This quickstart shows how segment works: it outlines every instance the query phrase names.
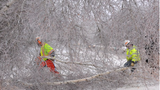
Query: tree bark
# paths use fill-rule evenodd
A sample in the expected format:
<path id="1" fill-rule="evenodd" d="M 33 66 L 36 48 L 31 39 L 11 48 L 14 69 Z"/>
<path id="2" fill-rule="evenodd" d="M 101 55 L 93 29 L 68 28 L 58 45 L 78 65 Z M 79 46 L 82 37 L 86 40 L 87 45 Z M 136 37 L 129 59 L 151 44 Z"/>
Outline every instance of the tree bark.
<path id="1" fill-rule="evenodd" d="M 93 76 L 80 79 L 73 80 L 69 80 L 56 82 L 50 82 L 40 83 L 44 85 L 45 84 L 53 86 L 59 85 L 70 84 L 74 84 L 79 82 L 83 82 L 92 80 L 99 77 L 104 76 L 113 72 L 122 71 L 128 69 L 128 67 L 123 67 L 125 68 L 114 69 L 116 70 L 111 70 L 107 72 L 101 73 Z M 28 83 L 20 83 L 26 86 L 34 86 L 34 84 Z M 37 85 L 37 84 L 36 83 L 36 85 Z"/>
<path id="2" fill-rule="evenodd" d="M 74 84 L 79 82 L 83 82 L 92 80 L 99 77 L 106 75 L 112 73 L 110 72 L 122 71 L 127 69 L 127 67 L 123 67 L 125 68 L 119 68 L 121 69 L 112 70 L 107 72 L 101 73 L 90 77 L 82 78 L 84 79 L 70 80 L 57 82 L 47 82 L 47 85 L 56 85 L 69 84 Z"/>

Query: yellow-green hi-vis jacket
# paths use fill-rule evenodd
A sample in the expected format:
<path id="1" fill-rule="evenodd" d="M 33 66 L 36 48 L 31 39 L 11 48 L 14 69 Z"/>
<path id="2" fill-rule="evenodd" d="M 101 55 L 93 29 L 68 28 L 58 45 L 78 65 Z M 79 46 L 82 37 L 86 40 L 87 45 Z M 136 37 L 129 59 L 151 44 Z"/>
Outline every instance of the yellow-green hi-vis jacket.
<path id="1" fill-rule="evenodd" d="M 45 43 L 41 46 L 41 56 L 49 56 L 54 50 L 49 44 Z M 48 58 L 43 58 L 44 61 L 48 60 L 46 59 Z"/>
<path id="2" fill-rule="evenodd" d="M 127 55 L 126 58 L 128 62 L 130 60 L 134 62 L 136 61 L 140 61 L 140 56 L 139 51 L 138 51 L 136 46 L 134 44 L 133 47 L 129 49 L 127 47 L 126 53 Z"/>

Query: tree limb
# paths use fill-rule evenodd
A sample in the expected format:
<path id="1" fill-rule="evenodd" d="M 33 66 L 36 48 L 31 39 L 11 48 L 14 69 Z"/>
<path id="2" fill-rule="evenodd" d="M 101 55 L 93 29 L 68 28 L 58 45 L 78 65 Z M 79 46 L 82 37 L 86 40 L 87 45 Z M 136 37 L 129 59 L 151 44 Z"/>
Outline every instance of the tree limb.
<path id="1" fill-rule="evenodd" d="M 62 63 L 69 64 L 73 64 L 86 65 L 97 67 L 96 65 L 90 64 L 86 64 L 78 62 L 67 62 L 55 59 L 55 58 L 47 56 L 41 56 L 41 58 L 46 58 L 55 60 Z"/>
<path id="2" fill-rule="evenodd" d="M 122 71 L 128 69 L 128 67 L 123 67 L 125 68 L 121 68 L 113 70 L 106 72 L 98 74 L 93 76 L 80 79 L 72 80 L 63 81 L 57 82 L 50 82 L 40 83 L 44 85 L 45 84 L 53 86 L 59 85 L 70 84 L 74 84 L 79 82 L 83 82 L 92 80 L 99 77 L 109 74 L 113 72 Z M 34 86 L 34 84 L 27 83 L 23 83 L 23 85 L 28 86 Z M 22 83 L 21 82 L 21 84 L 22 84 Z"/>
<path id="3" fill-rule="evenodd" d="M 81 79 L 74 80 L 70 80 L 57 82 L 52 82 L 54 83 L 50 82 L 47 82 L 47 85 L 59 85 L 72 83 L 73 84 L 80 82 L 89 81 L 99 77 L 102 76 L 106 75 L 112 72 L 121 71 L 128 69 L 125 67 L 126 68 L 122 68 L 114 70 L 113 70 L 106 72 L 102 73 L 89 77 Z"/>

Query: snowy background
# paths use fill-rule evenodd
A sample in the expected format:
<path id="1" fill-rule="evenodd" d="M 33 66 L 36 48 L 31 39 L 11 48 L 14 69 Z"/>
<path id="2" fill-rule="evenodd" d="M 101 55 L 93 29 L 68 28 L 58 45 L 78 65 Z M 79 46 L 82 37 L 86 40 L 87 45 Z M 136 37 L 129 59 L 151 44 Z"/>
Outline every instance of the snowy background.
<path id="1" fill-rule="evenodd" d="M 158 0 L 0 0 L 0 59 L 0 89 L 5 90 L 125 90 L 132 89 L 154 90 L 152 86 L 158 90 L 159 76 L 159 26 L 159 11 L 159 5 Z M 91 80 L 81 82 L 80 79 L 90 77 L 121 68 L 126 61 L 124 49 L 124 40 L 130 39 L 134 45 L 135 44 L 140 52 L 141 56 L 141 61 L 136 71 L 131 74 L 129 69 L 122 71 L 115 71 L 95 78 L 91 78 Z M 37 46 L 35 39 L 39 35 L 44 43 L 45 41 L 54 48 L 56 53 L 56 60 L 55 62 L 56 68 L 60 73 L 60 77 L 50 72 L 48 68 L 39 68 L 35 61 L 40 51 L 40 47 Z M 61 85 L 52 85 L 56 82 L 64 82 L 70 80 L 76 80 L 80 82 L 76 83 L 68 83 Z"/>

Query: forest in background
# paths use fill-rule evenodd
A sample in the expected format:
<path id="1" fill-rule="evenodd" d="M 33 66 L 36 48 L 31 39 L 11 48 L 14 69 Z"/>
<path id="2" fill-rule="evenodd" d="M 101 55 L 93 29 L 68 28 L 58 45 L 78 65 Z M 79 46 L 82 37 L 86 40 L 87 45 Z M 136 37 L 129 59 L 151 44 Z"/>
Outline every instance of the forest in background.
<path id="1" fill-rule="evenodd" d="M 4 90 L 12 87 L 12 89 L 33 90 L 95 90 L 115 90 L 116 88 L 137 83 L 150 84 L 154 84 L 158 82 L 159 72 L 159 0 L 1 0 L 0 3 L 0 74 L 0 88 L 4 89 Z M 76 80 L 92 76 L 112 70 L 119 67 L 120 64 L 115 64 L 115 61 L 123 61 L 125 53 L 123 53 L 119 50 L 124 46 L 124 40 L 128 39 L 137 46 L 141 56 L 141 63 L 137 72 L 132 75 L 128 75 L 121 71 L 110 73 L 87 81 L 76 83 L 68 83 L 61 85 L 53 85 L 49 83 L 72 80 Z M 45 41 L 54 48 L 56 52 L 56 59 L 64 62 L 55 61 L 56 67 L 61 74 L 61 78 L 56 77 L 45 68 L 39 70 L 34 61 L 39 54 L 41 48 L 37 46 L 35 38 L 39 35 L 44 43 Z"/>

